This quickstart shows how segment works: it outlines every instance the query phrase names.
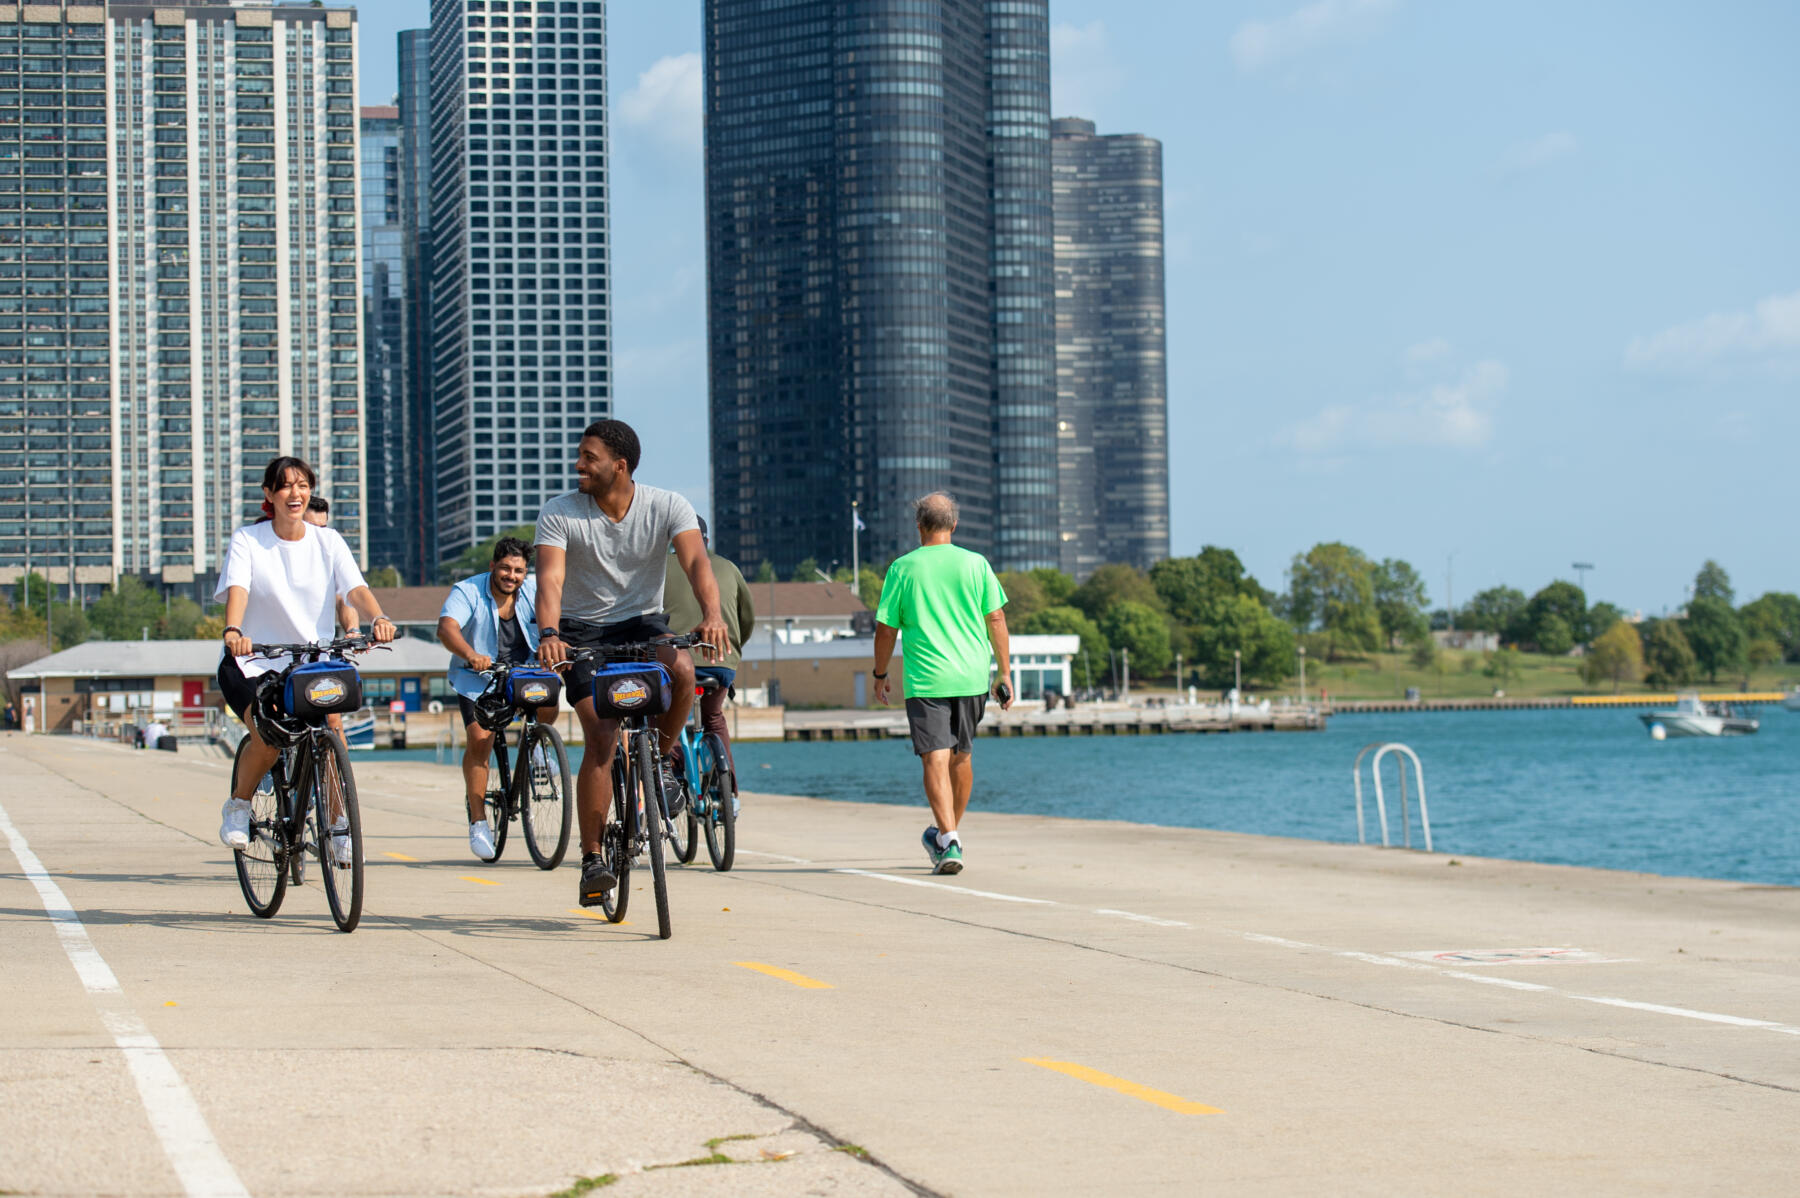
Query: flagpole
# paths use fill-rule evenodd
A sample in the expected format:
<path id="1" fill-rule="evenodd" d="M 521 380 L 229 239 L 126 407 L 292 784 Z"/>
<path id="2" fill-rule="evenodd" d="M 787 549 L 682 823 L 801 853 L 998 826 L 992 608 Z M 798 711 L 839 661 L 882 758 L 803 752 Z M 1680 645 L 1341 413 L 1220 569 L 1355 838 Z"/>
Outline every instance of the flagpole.
<path id="1" fill-rule="evenodd" d="M 860 521 L 857 509 L 859 502 L 852 500 L 852 522 L 853 556 L 852 579 L 853 592 L 860 601 L 860 572 L 859 537 Z"/>

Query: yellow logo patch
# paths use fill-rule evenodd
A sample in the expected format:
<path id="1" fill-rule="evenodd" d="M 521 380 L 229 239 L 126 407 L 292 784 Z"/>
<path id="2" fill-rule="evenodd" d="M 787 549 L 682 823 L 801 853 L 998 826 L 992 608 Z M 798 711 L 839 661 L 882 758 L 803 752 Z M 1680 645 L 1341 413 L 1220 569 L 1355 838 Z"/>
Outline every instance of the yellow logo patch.
<path id="1" fill-rule="evenodd" d="M 647 686 L 638 679 L 625 679 L 614 683 L 609 687 L 608 694 L 612 703 L 620 707 L 629 708 L 642 705 L 649 700 L 649 692 Z"/>
<path id="2" fill-rule="evenodd" d="M 339 679 L 326 677 L 312 682 L 307 685 L 305 692 L 308 702 L 317 707 L 330 707 L 343 703 L 347 696 L 347 689 Z"/>

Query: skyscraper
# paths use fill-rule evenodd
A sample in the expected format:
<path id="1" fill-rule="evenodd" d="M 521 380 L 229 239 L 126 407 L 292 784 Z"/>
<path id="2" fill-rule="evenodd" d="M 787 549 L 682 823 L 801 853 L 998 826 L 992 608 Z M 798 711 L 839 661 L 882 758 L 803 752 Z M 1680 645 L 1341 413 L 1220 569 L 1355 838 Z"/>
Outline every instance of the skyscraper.
<path id="1" fill-rule="evenodd" d="M 0 579 L 50 564 L 52 581 L 109 582 L 122 572 L 205 591 L 233 529 L 255 515 L 263 465 L 280 451 L 313 461 L 339 527 L 359 554 L 363 543 L 362 366 L 358 290 L 356 26 L 349 9 L 119 3 L 0 6 L 0 144 L 13 137 L 14 154 L 0 153 Z"/>
<path id="2" fill-rule="evenodd" d="M 430 580 L 439 562 L 435 512 L 435 470 L 429 468 L 436 452 L 431 384 L 432 366 L 430 187 L 431 174 L 430 29 L 403 30 L 397 34 L 398 66 L 398 104 L 400 116 L 401 211 L 404 287 L 403 388 L 409 413 L 405 504 L 409 520 L 405 544 L 407 555 L 401 569 L 404 580 L 415 585 Z"/>
<path id="3" fill-rule="evenodd" d="M 1014 568 L 1056 564 L 1054 369 L 1047 0 L 802 0 L 773 9 L 757 0 L 707 0 L 705 38 L 710 401 L 714 508 L 721 551 L 748 564 L 767 559 L 784 572 L 805 558 L 850 563 L 852 501 L 863 505 L 866 559 L 891 558 L 915 546 L 910 499 L 944 487 L 963 503 L 960 541 Z"/>
<path id="4" fill-rule="evenodd" d="M 1166 333 L 1164 298 L 1161 143 L 1141 135 L 1097 135 L 1092 121 L 1059 118 L 1054 124 L 1057 422 L 1062 569 L 1081 580 L 1105 563 L 1120 562 L 1144 568 L 1169 555 Z"/>
<path id="5" fill-rule="evenodd" d="M 610 414 L 610 285 L 605 72 L 605 4 L 597 0 L 433 0 L 431 39 L 431 292 L 435 456 L 427 466 L 435 475 L 440 554 L 449 555 L 499 531 L 534 520 L 543 500 L 570 489 L 573 446 L 585 424 Z"/>
<path id="6" fill-rule="evenodd" d="M 420 575 L 408 571 L 412 530 L 411 479 L 419 470 L 411 427 L 413 421 L 405 359 L 405 263 L 402 205 L 404 178 L 401 119 L 398 106 L 361 108 L 363 303 L 366 374 L 366 432 L 365 453 L 370 565 L 398 568 L 415 583 Z"/>

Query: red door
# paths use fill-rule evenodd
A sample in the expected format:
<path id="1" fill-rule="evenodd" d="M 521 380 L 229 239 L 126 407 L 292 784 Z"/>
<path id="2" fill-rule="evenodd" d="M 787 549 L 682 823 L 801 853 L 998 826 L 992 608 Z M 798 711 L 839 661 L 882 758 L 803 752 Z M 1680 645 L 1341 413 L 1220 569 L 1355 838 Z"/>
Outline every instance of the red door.
<path id="1" fill-rule="evenodd" d="M 198 679 L 184 679 L 182 685 L 182 702 L 183 710 L 178 717 L 177 722 L 201 722 L 204 717 L 201 711 L 204 701 L 205 681 Z"/>

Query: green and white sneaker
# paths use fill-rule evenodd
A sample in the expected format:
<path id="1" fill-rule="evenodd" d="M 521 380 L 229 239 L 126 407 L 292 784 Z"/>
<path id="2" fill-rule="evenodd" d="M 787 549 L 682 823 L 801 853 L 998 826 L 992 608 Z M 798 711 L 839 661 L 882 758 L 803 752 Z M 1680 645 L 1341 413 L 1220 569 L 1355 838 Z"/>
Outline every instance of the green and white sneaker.
<path id="1" fill-rule="evenodd" d="M 963 857 L 960 841 L 953 841 L 938 853 L 935 863 L 934 873 L 948 875 L 958 874 L 963 866 Z"/>

